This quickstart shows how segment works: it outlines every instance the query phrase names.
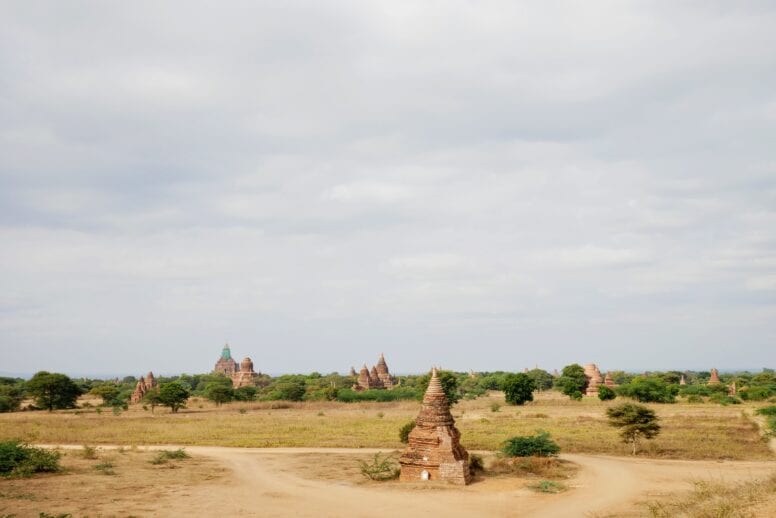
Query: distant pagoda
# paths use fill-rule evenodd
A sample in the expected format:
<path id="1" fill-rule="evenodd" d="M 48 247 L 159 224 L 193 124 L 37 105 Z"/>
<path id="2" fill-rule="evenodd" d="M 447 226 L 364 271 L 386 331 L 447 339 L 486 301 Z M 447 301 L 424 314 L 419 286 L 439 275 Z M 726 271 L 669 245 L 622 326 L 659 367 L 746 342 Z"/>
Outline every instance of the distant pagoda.
<path id="1" fill-rule="evenodd" d="M 158 384 L 152 372 L 149 371 L 145 377 L 141 376 L 138 381 L 135 389 L 130 398 L 130 403 L 140 403 L 146 394 L 150 391 L 158 388 Z"/>
<path id="2" fill-rule="evenodd" d="M 460 433 L 456 427 L 449 408 L 449 403 L 443 389 L 435 367 L 422 403 L 420 412 L 416 420 L 416 427 L 410 432 L 408 444 L 399 461 L 401 466 L 400 481 L 444 480 L 454 484 L 465 485 L 471 482 L 471 474 L 469 470 L 469 454 L 460 444 Z"/>
<path id="3" fill-rule="evenodd" d="M 377 364 L 370 369 L 364 364 L 358 375 L 357 383 L 352 387 L 356 390 L 383 389 L 391 390 L 397 384 L 390 373 L 383 354 L 381 353 Z"/>
<path id="4" fill-rule="evenodd" d="M 220 357 L 216 363 L 213 372 L 223 374 L 229 378 L 240 370 L 238 364 L 232 357 L 230 348 L 227 342 L 223 348 Z"/>

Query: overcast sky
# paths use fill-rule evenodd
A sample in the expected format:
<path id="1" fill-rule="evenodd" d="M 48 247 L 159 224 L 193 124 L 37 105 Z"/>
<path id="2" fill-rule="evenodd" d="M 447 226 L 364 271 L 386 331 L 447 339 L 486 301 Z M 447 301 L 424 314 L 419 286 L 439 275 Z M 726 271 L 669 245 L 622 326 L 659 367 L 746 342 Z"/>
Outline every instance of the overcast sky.
<path id="1" fill-rule="evenodd" d="M 459 370 L 507 370 L 595 362 L 604 370 L 776 368 L 776 6 L 771 2 L 356 2 L 1 2 L 0 7 L 0 373 L 29 373 L 44 369 L 68 373 L 119 374 L 202 372 L 210 370 L 227 339 L 237 359 L 249 354 L 262 372 L 345 371 L 384 354 L 396 372 L 420 372 L 435 364 Z"/>

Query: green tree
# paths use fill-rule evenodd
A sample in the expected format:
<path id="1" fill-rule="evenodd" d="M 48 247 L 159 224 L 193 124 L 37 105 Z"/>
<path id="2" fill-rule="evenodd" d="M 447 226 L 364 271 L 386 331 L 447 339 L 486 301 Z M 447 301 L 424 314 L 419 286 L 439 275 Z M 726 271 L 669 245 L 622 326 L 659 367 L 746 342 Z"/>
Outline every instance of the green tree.
<path id="1" fill-rule="evenodd" d="M 615 391 L 611 388 L 605 385 L 598 386 L 598 398 L 602 401 L 606 401 L 615 399 L 616 395 Z"/>
<path id="2" fill-rule="evenodd" d="M 554 383 L 554 379 L 552 375 L 548 372 L 541 369 L 536 368 L 527 372 L 527 375 L 533 380 L 535 385 L 535 389 L 541 391 L 548 390 L 552 388 Z"/>
<path id="3" fill-rule="evenodd" d="M 660 426 L 655 412 L 645 406 L 632 403 L 626 403 L 607 409 L 606 413 L 610 425 L 620 429 L 620 435 L 625 443 L 631 443 L 633 446 L 632 454 L 636 455 L 638 442 L 640 438 L 650 439 L 658 435 L 660 431 Z"/>
<path id="4" fill-rule="evenodd" d="M 461 395 L 458 389 L 459 386 L 458 380 L 454 372 L 449 371 L 437 371 L 437 375 L 450 405 L 456 404 L 460 400 Z M 431 378 L 430 374 L 422 376 L 421 383 L 422 392 L 425 393 Z"/>
<path id="5" fill-rule="evenodd" d="M 152 414 L 154 413 L 155 407 L 161 404 L 161 399 L 160 392 L 159 388 L 148 391 L 144 396 L 142 401 L 150 406 Z"/>
<path id="6" fill-rule="evenodd" d="M 555 386 L 564 394 L 576 400 L 576 393 L 583 394 L 587 387 L 587 379 L 585 375 L 584 368 L 578 364 L 572 364 L 563 368 L 561 375 L 555 381 Z"/>
<path id="7" fill-rule="evenodd" d="M 26 389 L 29 394 L 35 398 L 37 406 L 48 409 L 50 412 L 54 409 L 75 408 L 77 399 L 82 392 L 79 386 L 74 383 L 69 377 L 63 374 L 40 371 L 33 376 L 26 384 Z"/>
<path id="8" fill-rule="evenodd" d="M 640 402 L 674 403 L 679 390 L 679 385 L 670 385 L 661 379 L 654 377 L 644 377 L 640 376 L 633 379 L 629 384 L 623 385 L 618 388 L 618 394 L 625 396 L 630 397 Z"/>
<path id="9" fill-rule="evenodd" d="M 271 398 L 275 399 L 293 401 L 302 401 L 305 395 L 306 389 L 306 384 L 302 381 L 291 380 L 287 381 L 279 382 L 275 384 L 271 393 Z"/>
<path id="10" fill-rule="evenodd" d="M 213 382 L 207 384 L 205 391 L 205 397 L 214 402 L 218 406 L 224 403 L 228 403 L 234 399 L 235 393 L 231 386 L 227 386 L 221 383 Z"/>
<path id="11" fill-rule="evenodd" d="M 116 399 L 119 394 L 119 389 L 114 384 L 110 383 L 104 383 L 106 384 L 99 385 L 92 388 L 89 393 L 103 399 L 103 405 L 109 405 Z"/>
<path id="12" fill-rule="evenodd" d="M 256 387 L 250 386 L 244 386 L 238 388 L 234 390 L 234 399 L 240 401 L 255 401 L 257 395 L 257 391 Z"/>
<path id="13" fill-rule="evenodd" d="M 173 413 L 177 413 L 180 408 L 185 408 L 185 404 L 190 396 L 190 392 L 182 383 L 175 381 L 166 383 L 160 385 L 159 394 L 159 403 L 170 408 Z"/>
<path id="14" fill-rule="evenodd" d="M 506 402 L 515 405 L 522 405 L 526 402 L 533 401 L 533 391 L 536 389 L 534 380 L 527 374 L 523 373 L 509 374 L 505 379 L 503 384 Z"/>
<path id="15" fill-rule="evenodd" d="M 7 412 L 11 412 L 19 410 L 22 401 L 24 397 L 24 391 L 21 384 L 0 384 L 0 413 Z"/>

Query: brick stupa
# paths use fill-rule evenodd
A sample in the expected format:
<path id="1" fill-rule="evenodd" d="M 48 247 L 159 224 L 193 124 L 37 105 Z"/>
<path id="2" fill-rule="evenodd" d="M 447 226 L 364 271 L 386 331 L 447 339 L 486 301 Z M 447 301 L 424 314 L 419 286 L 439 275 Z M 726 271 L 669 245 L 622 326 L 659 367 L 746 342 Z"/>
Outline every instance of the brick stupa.
<path id="1" fill-rule="evenodd" d="M 381 354 L 377 364 L 370 369 L 364 364 L 358 376 L 357 383 L 353 385 L 353 389 L 359 391 L 373 389 L 385 389 L 389 390 L 393 389 L 396 383 L 389 370 L 383 354 Z"/>
<path id="2" fill-rule="evenodd" d="M 149 391 L 157 388 L 158 384 L 152 372 L 149 372 L 145 377 L 141 376 L 130 398 L 131 403 L 139 403 Z"/>
<path id="3" fill-rule="evenodd" d="M 231 376 L 233 384 L 233 388 L 238 388 L 248 386 L 256 386 L 256 378 L 260 375 L 254 371 L 254 365 L 251 358 L 247 357 L 242 360 L 238 371 Z"/>
<path id="4" fill-rule="evenodd" d="M 400 480 L 407 481 L 439 480 L 461 485 L 470 484 L 471 478 L 468 462 L 469 458 L 468 452 L 460 445 L 460 433 L 454 424 L 454 420 L 450 412 L 449 404 L 435 369 L 433 369 L 428 388 L 424 396 L 420 412 L 416 420 L 416 426 L 409 435 L 409 443 L 399 460 L 401 467 Z"/>
<path id="5" fill-rule="evenodd" d="M 707 384 L 710 385 L 716 385 L 721 383 L 720 379 L 719 378 L 718 371 L 716 368 L 712 368 L 710 372 L 710 377 Z"/>
<path id="6" fill-rule="evenodd" d="M 589 364 L 585 365 L 584 369 L 588 384 L 585 395 L 593 397 L 598 395 L 598 386 L 604 382 L 604 380 L 599 369 L 593 362 Z"/>

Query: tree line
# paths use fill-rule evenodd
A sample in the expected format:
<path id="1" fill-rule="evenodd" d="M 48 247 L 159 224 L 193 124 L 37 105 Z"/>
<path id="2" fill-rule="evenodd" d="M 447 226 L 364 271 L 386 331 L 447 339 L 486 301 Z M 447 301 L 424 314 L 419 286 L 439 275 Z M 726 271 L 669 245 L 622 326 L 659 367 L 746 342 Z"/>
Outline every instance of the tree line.
<path id="1" fill-rule="evenodd" d="M 371 401 L 421 400 L 430 378 L 429 374 L 398 376 L 394 390 L 353 390 L 355 378 L 334 373 L 325 375 L 315 372 L 306 375 L 291 374 L 274 377 L 263 375 L 256 379 L 256 386 L 233 388 L 230 378 L 217 374 L 184 374 L 172 377 L 158 377 L 159 388 L 147 394 L 143 403 L 153 409 L 157 406 L 167 406 L 175 412 L 184 407 L 190 397 L 206 398 L 219 405 L 233 401 L 307 401 L 324 400 L 346 402 Z M 720 374 L 720 385 L 707 385 L 710 373 L 691 371 L 668 371 L 638 374 L 615 371 L 610 373 L 617 386 L 611 389 L 602 384 L 598 386 L 598 397 L 603 400 L 625 397 L 641 402 L 673 403 L 681 395 L 691 402 L 711 401 L 723 404 L 734 404 L 746 400 L 765 400 L 776 397 L 776 374 L 769 368 L 759 373 L 742 372 Z M 25 398 L 33 398 L 32 408 L 51 410 L 73 408 L 81 395 L 88 393 L 101 399 L 102 405 L 119 409 L 126 407 L 137 382 L 136 378 L 129 376 L 120 380 L 72 379 L 64 374 L 40 371 L 29 380 L 0 377 L 0 412 L 17 411 Z M 440 371 L 440 380 L 451 403 L 479 397 L 490 390 L 503 391 L 508 403 L 518 405 L 531 401 L 535 391 L 557 390 L 573 399 L 581 399 L 587 388 L 588 381 L 580 364 L 566 365 L 558 377 L 538 368 L 518 373 L 504 371 L 475 373 Z M 735 382 L 737 386 L 737 396 L 728 395 L 728 385 Z M 687 380 L 687 385 L 678 385 L 682 376 Z"/>

